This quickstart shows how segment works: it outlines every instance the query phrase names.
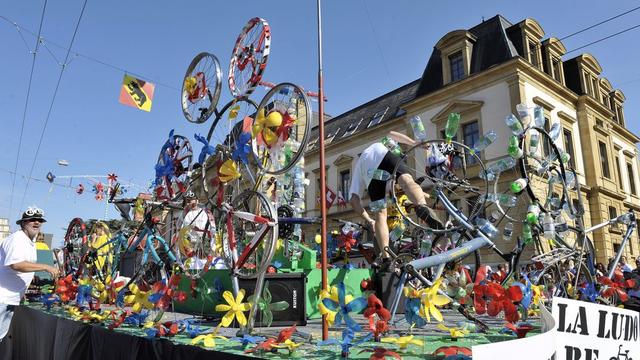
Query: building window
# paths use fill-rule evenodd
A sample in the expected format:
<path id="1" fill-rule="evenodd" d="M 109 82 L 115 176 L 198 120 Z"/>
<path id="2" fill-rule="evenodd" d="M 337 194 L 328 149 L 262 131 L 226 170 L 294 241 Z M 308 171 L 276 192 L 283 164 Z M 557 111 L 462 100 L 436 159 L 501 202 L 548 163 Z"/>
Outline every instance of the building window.
<path id="1" fill-rule="evenodd" d="M 464 78 L 465 73 L 464 72 L 464 66 L 462 50 L 449 56 L 450 71 L 451 77 L 451 82 L 456 81 Z"/>
<path id="2" fill-rule="evenodd" d="M 627 171 L 629 179 L 630 186 L 630 190 L 633 195 L 635 195 L 637 194 L 636 189 L 635 177 L 633 172 L 633 168 L 631 163 L 627 163 Z"/>
<path id="3" fill-rule="evenodd" d="M 530 41 L 528 41 L 529 51 L 529 60 L 532 65 L 536 67 L 539 67 L 538 58 L 538 44 L 534 42 Z"/>
<path id="4" fill-rule="evenodd" d="M 560 65 L 560 59 L 553 57 L 551 61 L 552 65 L 552 77 L 556 80 L 560 82 L 561 82 L 562 77 Z"/>
<path id="5" fill-rule="evenodd" d="M 325 142 L 325 146 L 331 143 L 339 132 L 341 128 L 339 127 L 334 131 L 332 132 L 327 135 L 326 136 Z"/>
<path id="6" fill-rule="evenodd" d="M 611 206 L 609 206 L 608 209 L 609 215 L 609 219 L 613 219 L 617 217 L 617 211 L 615 207 Z"/>
<path id="7" fill-rule="evenodd" d="M 617 156 L 615 156 L 614 161 L 615 159 L 616 172 L 617 180 L 620 188 L 622 188 L 622 180 L 620 164 L 619 157 Z"/>
<path id="8" fill-rule="evenodd" d="M 601 97 L 602 101 L 602 103 L 606 108 L 611 109 L 610 100 L 609 96 L 603 93 L 602 93 Z"/>
<path id="9" fill-rule="evenodd" d="M 355 132 L 363 120 L 365 118 L 361 118 L 356 124 L 356 122 L 352 122 L 346 130 L 342 137 L 343 138 L 350 136 Z"/>
<path id="10" fill-rule="evenodd" d="M 624 121 L 622 107 L 618 105 L 616 105 L 615 108 L 615 112 L 616 122 L 621 125 L 624 126 Z"/>
<path id="11" fill-rule="evenodd" d="M 479 128 L 478 121 L 474 121 L 463 125 L 463 141 L 466 146 L 472 147 L 478 142 L 479 138 Z M 469 165 L 475 164 L 477 161 L 475 157 L 469 154 L 466 154 L 466 163 Z"/>
<path id="12" fill-rule="evenodd" d="M 572 135 L 571 131 L 567 129 L 563 129 L 564 140 L 565 150 L 568 154 L 570 157 L 569 164 L 571 168 L 575 169 L 574 153 L 574 149 Z"/>
<path id="13" fill-rule="evenodd" d="M 346 201 L 349 201 L 350 197 L 349 188 L 350 190 L 351 181 L 351 177 L 350 170 L 346 170 L 341 172 L 340 173 L 340 192 L 341 190 L 343 196 Z"/>
<path id="14" fill-rule="evenodd" d="M 368 128 L 369 128 L 378 124 L 382 121 L 385 115 L 388 110 L 388 107 L 383 110 L 384 111 L 379 111 L 375 113 L 372 117 L 372 118 L 367 127 Z"/>
<path id="15" fill-rule="evenodd" d="M 607 151 L 606 144 L 602 142 L 599 142 L 600 163 L 602 164 L 602 175 L 606 178 L 611 178 L 610 170 L 609 165 L 608 155 Z"/>
<path id="16" fill-rule="evenodd" d="M 551 154 L 551 149 L 550 140 L 545 136 L 541 136 L 540 138 L 542 139 L 543 143 L 543 148 L 544 156 L 547 156 Z M 547 133 L 549 133 L 551 124 L 551 121 L 549 117 L 545 117 L 545 121 L 544 128 Z"/>
<path id="17" fill-rule="evenodd" d="M 591 82 L 592 88 L 593 89 L 592 96 L 594 96 L 597 100 L 598 98 L 598 88 L 597 79 L 593 76 L 589 78 L 591 78 Z"/>

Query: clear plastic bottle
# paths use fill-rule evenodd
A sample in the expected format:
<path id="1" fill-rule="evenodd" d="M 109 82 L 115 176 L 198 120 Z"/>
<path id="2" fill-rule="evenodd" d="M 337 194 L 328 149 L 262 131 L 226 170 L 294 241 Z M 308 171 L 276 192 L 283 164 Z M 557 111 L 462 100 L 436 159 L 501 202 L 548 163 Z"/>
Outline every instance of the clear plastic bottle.
<path id="1" fill-rule="evenodd" d="M 433 243 L 433 237 L 431 233 L 429 232 L 424 232 L 424 234 L 421 240 L 420 247 L 420 252 L 421 256 L 428 256 L 430 255 Z"/>
<path id="2" fill-rule="evenodd" d="M 402 238 L 402 234 L 403 235 L 406 228 L 406 226 L 403 221 L 400 221 L 393 229 L 390 233 L 389 236 L 390 241 L 396 241 Z"/>
<path id="3" fill-rule="evenodd" d="M 527 211 L 526 220 L 531 224 L 537 224 L 539 220 L 540 212 L 540 208 L 538 204 L 534 203 L 533 203 L 531 204 L 530 204 Z"/>
<path id="4" fill-rule="evenodd" d="M 531 156 L 535 156 L 537 152 L 539 144 L 540 136 L 540 135 L 536 130 L 532 130 L 529 136 L 529 155 Z"/>
<path id="5" fill-rule="evenodd" d="M 496 223 L 502 216 L 502 214 L 497 210 L 493 210 L 490 215 L 489 220 L 492 223 Z"/>
<path id="6" fill-rule="evenodd" d="M 485 219 L 481 218 L 477 218 L 476 221 L 476 225 L 478 225 L 480 230 L 481 231 L 491 239 L 495 239 L 499 236 L 499 232 L 493 224 L 489 221 Z"/>
<path id="7" fill-rule="evenodd" d="M 382 144 L 386 146 L 389 151 L 395 155 L 400 156 L 402 156 L 402 150 L 396 141 L 387 136 L 386 136 L 381 140 Z"/>
<path id="8" fill-rule="evenodd" d="M 555 239 L 555 225 L 553 217 L 550 212 L 548 212 L 544 214 L 542 221 L 542 225 L 544 233 L 544 237 L 548 239 Z"/>
<path id="9" fill-rule="evenodd" d="M 533 238 L 532 231 L 530 226 L 528 223 L 524 223 L 523 226 L 523 240 L 524 244 L 528 244 L 532 242 Z"/>
<path id="10" fill-rule="evenodd" d="M 385 197 L 384 199 L 380 199 L 372 202 L 369 204 L 369 209 L 373 212 L 379 212 L 387 207 L 387 200 Z"/>
<path id="11" fill-rule="evenodd" d="M 497 134 L 492 130 L 491 130 L 478 140 L 478 141 L 473 147 L 470 151 L 471 154 L 474 154 L 480 152 L 485 149 L 493 143 L 497 138 Z"/>
<path id="12" fill-rule="evenodd" d="M 504 158 L 489 164 L 486 169 L 486 172 L 495 176 L 496 175 L 502 173 L 502 172 L 514 167 L 516 165 L 516 161 L 510 157 Z M 482 178 L 482 173 L 481 176 Z"/>
<path id="13" fill-rule="evenodd" d="M 568 230 L 568 225 L 564 217 L 560 213 L 555 219 L 555 232 L 561 236 L 565 236 L 564 235 Z"/>
<path id="14" fill-rule="evenodd" d="M 552 141 L 556 141 L 559 138 L 561 127 L 559 123 L 553 123 L 548 133 Z"/>
<path id="15" fill-rule="evenodd" d="M 534 123 L 536 127 L 544 129 L 544 127 L 546 120 L 544 117 L 544 112 L 542 107 L 537 105 L 534 109 Z"/>
<path id="16" fill-rule="evenodd" d="M 509 194 L 503 193 L 499 193 L 501 194 L 492 194 L 494 195 L 494 199 L 493 201 L 499 204 L 504 207 L 512 207 L 516 205 L 517 203 L 517 197 Z"/>
<path id="17" fill-rule="evenodd" d="M 626 225 L 630 225 L 634 218 L 634 217 L 633 213 L 629 212 L 627 212 L 627 213 L 621 216 L 619 221 L 624 224 Z"/>
<path id="18" fill-rule="evenodd" d="M 449 142 L 453 139 L 452 138 L 456 136 L 458 130 L 460 119 L 460 114 L 456 113 L 450 113 L 447 120 L 445 127 L 445 135 L 448 143 Z"/>
<path id="19" fill-rule="evenodd" d="M 523 191 L 526 187 L 528 183 L 526 179 L 522 178 L 519 178 L 511 183 L 510 185 L 510 189 L 513 193 L 517 194 Z"/>
<path id="20" fill-rule="evenodd" d="M 388 172 L 384 170 L 380 169 L 369 169 L 367 173 L 368 176 L 372 179 L 376 180 L 387 181 L 391 178 L 391 174 Z"/>
<path id="21" fill-rule="evenodd" d="M 523 126 L 527 126 L 530 121 L 530 116 L 529 107 L 525 104 L 521 103 L 516 105 L 516 109 L 519 117 Z"/>
<path id="22" fill-rule="evenodd" d="M 503 230 L 503 240 L 507 242 L 511 241 L 513 232 L 513 224 L 512 222 L 508 222 L 505 226 Z"/>
<path id="23" fill-rule="evenodd" d="M 423 142 L 427 140 L 427 136 L 426 131 L 424 127 L 424 124 L 419 116 L 415 115 L 417 116 L 412 116 L 409 121 L 414 135 L 414 139 L 419 142 Z"/>
<path id="24" fill-rule="evenodd" d="M 512 135 L 509 139 L 509 141 L 507 151 L 510 156 L 515 159 L 520 159 L 523 155 L 523 150 L 520 148 L 518 136 Z"/>
<path id="25" fill-rule="evenodd" d="M 522 123 L 512 114 L 511 114 L 506 117 L 505 121 L 506 125 L 510 128 L 513 134 L 517 136 L 521 135 L 524 131 L 524 129 Z"/>
<path id="26" fill-rule="evenodd" d="M 575 220 L 576 218 L 576 216 L 572 214 L 571 209 L 573 206 L 568 203 L 570 202 L 564 202 L 563 206 L 563 210 L 571 220 Z M 577 214 L 578 209 L 575 209 L 574 210 Z"/>

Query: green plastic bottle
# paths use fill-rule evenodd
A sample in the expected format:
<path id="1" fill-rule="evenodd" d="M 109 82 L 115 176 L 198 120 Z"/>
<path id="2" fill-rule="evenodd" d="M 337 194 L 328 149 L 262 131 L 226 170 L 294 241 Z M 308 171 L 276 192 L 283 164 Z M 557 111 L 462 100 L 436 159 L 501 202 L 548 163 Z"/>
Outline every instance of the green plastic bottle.
<path id="1" fill-rule="evenodd" d="M 508 153 L 512 158 L 517 159 L 521 158 L 523 155 L 523 150 L 520 148 L 519 143 L 518 137 L 514 135 L 511 135 L 509 139 L 508 150 L 507 148 Z"/>
<path id="2" fill-rule="evenodd" d="M 445 128 L 445 134 L 447 141 L 447 142 L 451 142 L 452 138 L 456 136 L 458 130 L 460 119 L 460 114 L 456 113 L 450 113 L 448 117 L 447 122 Z"/>
<path id="3" fill-rule="evenodd" d="M 528 244 L 532 242 L 533 239 L 532 232 L 530 225 L 528 223 L 524 223 L 526 224 L 523 224 L 523 240 L 524 244 Z"/>
<path id="4" fill-rule="evenodd" d="M 523 191 L 526 187 L 528 183 L 526 179 L 522 178 L 519 178 L 511 183 L 510 185 L 510 189 L 513 193 L 517 194 Z"/>

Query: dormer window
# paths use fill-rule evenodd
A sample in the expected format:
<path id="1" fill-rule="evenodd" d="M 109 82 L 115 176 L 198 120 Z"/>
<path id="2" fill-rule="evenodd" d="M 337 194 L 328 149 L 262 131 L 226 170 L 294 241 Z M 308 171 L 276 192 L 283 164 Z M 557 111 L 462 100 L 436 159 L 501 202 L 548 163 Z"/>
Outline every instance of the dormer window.
<path id="1" fill-rule="evenodd" d="M 449 56 L 450 74 L 452 82 L 459 80 L 465 77 L 463 58 L 462 51 L 459 51 Z"/>
<path id="2" fill-rule="evenodd" d="M 388 107 L 383 110 L 384 111 L 379 111 L 374 114 L 367 127 L 368 128 L 369 128 L 378 124 L 382 121 L 384 117 L 388 110 Z"/>
<path id="3" fill-rule="evenodd" d="M 436 49 L 440 51 L 442 67 L 443 84 L 446 84 L 464 79 L 471 74 L 471 58 L 473 51 L 473 47 L 477 39 L 475 35 L 466 30 L 455 30 L 444 36 L 436 45 Z"/>
<path id="4" fill-rule="evenodd" d="M 555 80 L 561 84 L 565 84 L 563 64 L 561 57 L 566 53 L 566 49 L 560 40 L 552 36 L 551 38 L 547 39 L 542 42 L 542 54 L 544 61 L 544 71 L 548 74 Z"/>
<path id="5" fill-rule="evenodd" d="M 342 137 L 343 138 L 350 136 L 357 130 L 359 126 L 362 122 L 364 118 L 362 118 L 356 123 L 357 122 L 352 122 L 346 130 Z"/>
<path id="6" fill-rule="evenodd" d="M 556 80 L 560 82 L 562 82 L 562 77 L 561 60 L 558 58 L 554 57 L 553 56 L 551 60 L 552 66 L 551 65 L 552 71 L 552 77 Z"/>
<path id="7" fill-rule="evenodd" d="M 531 64 L 536 68 L 540 68 L 540 64 L 539 60 L 540 54 L 539 48 L 539 44 L 533 40 L 529 38 L 527 39 L 528 47 L 528 59 Z"/>

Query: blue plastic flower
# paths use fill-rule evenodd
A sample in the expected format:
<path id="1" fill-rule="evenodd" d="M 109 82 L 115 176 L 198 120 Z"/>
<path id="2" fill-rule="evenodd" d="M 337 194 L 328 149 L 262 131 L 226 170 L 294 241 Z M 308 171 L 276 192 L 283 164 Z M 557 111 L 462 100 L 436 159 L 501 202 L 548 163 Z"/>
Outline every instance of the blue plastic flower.
<path id="1" fill-rule="evenodd" d="M 522 282 L 515 282 L 514 286 L 515 285 L 517 286 L 521 289 L 523 296 L 522 300 L 520 301 L 520 305 L 522 305 L 524 309 L 528 309 L 531 304 L 533 296 L 532 287 L 532 285 L 527 276 L 525 275 L 524 277 L 526 281 L 526 285 L 521 283 Z"/>
<path id="2" fill-rule="evenodd" d="M 124 323 L 127 324 L 135 326 L 142 326 L 144 323 L 149 314 L 149 312 L 147 311 L 143 311 L 139 313 L 133 313 L 125 318 L 125 319 Z"/>
<path id="3" fill-rule="evenodd" d="M 405 318 L 407 322 L 410 326 L 413 325 L 419 328 L 423 327 L 427 324 L 426 320 L 419 315 L 421 305 L 420 298 L 410 298 L 406 297 L 405 300 Z"/>
<path id="4" fill-rule="evenodd" d="M 240 161 L 245 165 L 249 163 L 248 156 L 251 151 L 251 134 L 248 132 L 242 132 L 239 137 L 235 145 L 235 147 L 232 153 L 232 159 L 235 161 Z"/>
<path id="5" fill-rule="evenodd" d="M 240 342 L 242 344 L 243 348 L 246 347 L 251 344 L 257 344 L 266 340 L 266 338 L 258 336 L 253 336 L 246 334 L 245 334 L 241 337 L 234 337 L 229 340 Z"/>
<path id="6" fill-rule="evenodd" d="M 203 144 L 203 146 L 199 155 L 198 159 L 198 163 L 204 165 L 207 155 L 209 156 L 213 156 L 214 155 L 216 151 L 215 147 L 211 146 L 210 144 L 205 137 L 199 134 L 194 134 L 194 138 L 199 142 Z"/>
<path id="7" fill-rule="evenodd" d="M 335 324 L 340 325 L 343 321 L 348 328 L 354 331 L 360 331 L 361 329 L 360 325 L 353 320 L 350 315 L 351 312 L 358 313 L 367 307 L 367 300 L 363 297 L 359 297 L 354 299 L 348 303 L 346 303 L 346 291 L 344 283 L 340 282 L 337 286 L 338 292 L 338 300 L 337 304 L 334 300 L 325 297 L 322 301 L 324 306 L 330 310 L 336 312 L 335 319 Z"/>
<path id="8" fill-rule="evenodd" d="M 76 304 L 81 307 L 84 303 L 89 303 L 92 299 L 91 295 L 92 287 L 89 285 L 81 285 L 77 287 Z"/>
<path id="9" fill-rule="evenodd" d="M 595 302 L 598 292 L 595 287 L 595 284 L 592 282 L 588 282 L 585 286 L 580 288 L 579 291 L 581 294 L 581 300 L 591 302 Z"/>

